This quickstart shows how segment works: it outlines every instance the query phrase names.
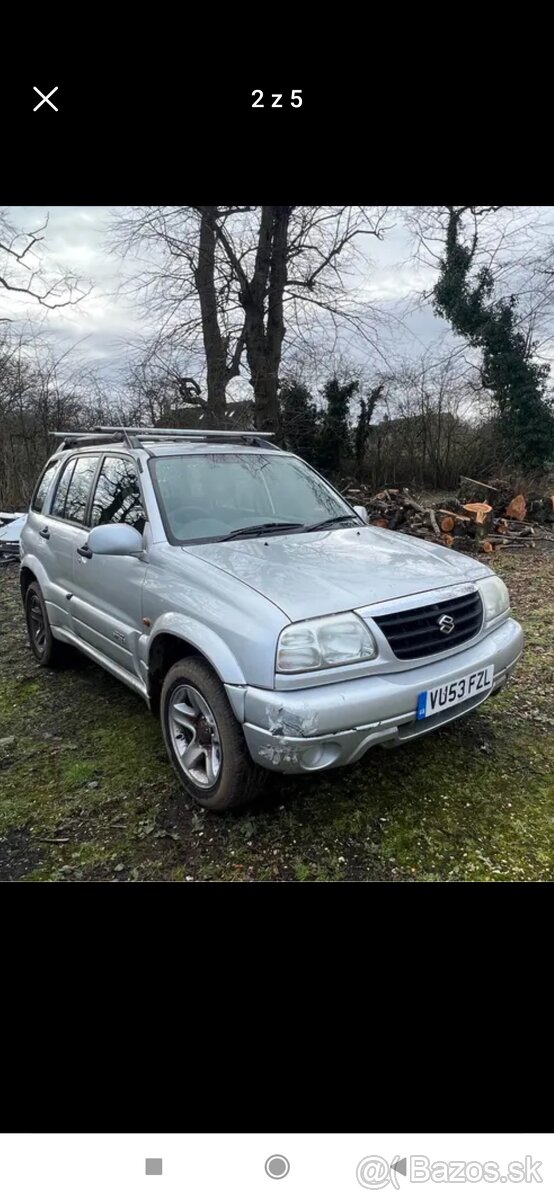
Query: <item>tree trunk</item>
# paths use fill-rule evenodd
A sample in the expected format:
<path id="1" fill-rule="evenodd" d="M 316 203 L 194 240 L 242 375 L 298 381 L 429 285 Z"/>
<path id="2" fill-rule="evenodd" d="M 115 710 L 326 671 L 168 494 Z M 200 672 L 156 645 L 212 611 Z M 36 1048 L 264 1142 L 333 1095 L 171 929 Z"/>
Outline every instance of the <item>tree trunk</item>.
<path id="1" fill-rule="evenodd" d="M 266 404 L 267 418 L 273 422 L 269 427 L 279 436 L 281 432 L 280 414 L 278 397 L 279 369 L 285 330 L 283 311 L 283 298 L 287 280 L 288 229 L 291 210 L 288 206 L 275 206 L 274 213 L 273 235 L 267 313 L 266 350 Z"/>
<path id="2" fill-rule="evenodd" d="M 255 427 L 262 431 L 272 432 L 279 438 L 281 434 L 281 427 L 277 387 L 274 382 L 267 379 L 264 366 L 261 376 L 256 379 L 252 377 L 252 383 L 255 395 L 254 420 Z"/>
<path id="3" fill-rule="evenodd" d="M 215 229 L 216 207 L 204 205 L 201 211 L 198 265 L 195 271 L 195 279 L 201 310 L 203 339 L 206 357 L 207 373 L 207 400 L 206 423 L 209 428 L 220 428 L 225 421 L 226 397 L 226 385 L 228 381 L 228 371 L 226 357 L 227 343 L 219 328 L 215 282 L 215 254 L 216 236 Z"/>
<path id="4" fill-rule="evenodd" d="M 245 331 L 246 349 L 255 401 L 255 423 L 257 428 L 272 431 L 280 437 L 281 427 L 278 395 L 280 358 L 285 330 L 283 315 L 283 296 L 287 280 L 287 248 L 288 228 L 291 209 L 287 206 L 263 206 L 254 274 L 251 282 L 241 292 L 240 297 L 245 313 Z"/>

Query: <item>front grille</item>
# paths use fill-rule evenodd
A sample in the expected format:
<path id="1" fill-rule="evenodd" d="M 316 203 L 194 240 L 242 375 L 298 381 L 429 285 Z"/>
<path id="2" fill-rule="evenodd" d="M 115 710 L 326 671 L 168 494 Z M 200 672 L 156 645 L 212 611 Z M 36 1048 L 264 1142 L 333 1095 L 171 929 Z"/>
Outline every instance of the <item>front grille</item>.
<path id="1" fill-rule="evenodd" d="M 373 618 L 387 639 L 395 656 L 402 660 L 419 658 L 447 651 L 471 639 L 480 631 L 483 617 L 482 603 L 480 593 L 476 591 L 465 595 L 433 604 Z M 442 632 L 439 622 L 443 616 L 450 616 L 455 623 L 451 632 Z"/>

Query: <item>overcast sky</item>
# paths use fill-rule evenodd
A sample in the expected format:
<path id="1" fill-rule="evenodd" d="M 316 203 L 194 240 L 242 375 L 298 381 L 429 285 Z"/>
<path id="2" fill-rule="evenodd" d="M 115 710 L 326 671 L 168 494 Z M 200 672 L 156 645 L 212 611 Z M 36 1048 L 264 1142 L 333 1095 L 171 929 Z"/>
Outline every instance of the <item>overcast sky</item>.
<path id="1" fill-rule="evenodd" d="M 15 227 L 27 232 L 39 229 L 48 215 L 48 224 L 41 252 L 43 265 L 54 274 L 69 271 L 91 284 L 93 290 L 78 304 L 49 312 L 15 293 L 0 293 L 0 315 L 10 310 L 12 315 L 41 321 L 44 328 L 63 341 L 80 342 L 80 355 L 104 367 L 107 372 L 117 371 L 125 357 L 124 343 L 136 337 L 140 327 L 140 318 L 118 293 L 125 275 L 131 271 L 131 264 L 123 271 L 121 260 L 106 253 L 105 242 L 110 211 L 108 207 L 64 206 L 13 206 L 4 210 Z"/>
<path id="2" fill-rule="evenodd" d="M 65 345 L 80 342 L 75 353 L 81 361 L 99 367 L 107 379 L 115 380 L 123 374 L 134 355 L 129 345 L 150 332 L 143 314 L 139 314 L 125 295 L 125 284 L 138 265 L 131 256 L 124 260 L 106 251 L 106 237 L 109 218 L 118 209 L 93 206 L 55 206 L 49 209 L 49 222 L 43 252 L 45 265 L 53 270 L 70 270 L 93 284 L 91 293 L 78 305 L 50 312 L 11 293 L 0 292 L 0 317 L 7 312 L 36 321 L 39 316 L 52 337 Z M 369 368 L 382 367 L 388 353 L 417 355 L 438 338 L 449 336 L 446 324 L 434 316 L 430 304 L 414 310 L 409 298 L 434 282 L 431 269 L 413 264 L 411 239 L 399 218 L 393 228 L 388 230 L 380 243 L 375 238 L 367 238 L 371 264 L 359 277 L 358 283 L 373 303 L 389 315 L 391 320 L 372 350 L 362 345 L 350 347 Z M 12 223 L 22 230 L 30 231 L 42 224 L 48 211 L 45 206 L 18 206 L 6 209 Z"/>

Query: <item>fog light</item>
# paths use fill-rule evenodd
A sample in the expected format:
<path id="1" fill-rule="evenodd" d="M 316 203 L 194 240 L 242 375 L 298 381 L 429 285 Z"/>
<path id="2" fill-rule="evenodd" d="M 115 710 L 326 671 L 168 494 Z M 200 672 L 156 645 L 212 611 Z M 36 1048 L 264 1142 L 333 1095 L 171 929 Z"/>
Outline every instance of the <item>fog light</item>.
<path id="1" fill-rule="evenodd" d="M 314 770 L 323 769 L 331 765 L 337 761 L 341 754 L 341 746 L 335 743 L 330 742 L 315 745 L 307 749 L 300 754 L 300 761 L 303 768 L 307 770 Z"/>

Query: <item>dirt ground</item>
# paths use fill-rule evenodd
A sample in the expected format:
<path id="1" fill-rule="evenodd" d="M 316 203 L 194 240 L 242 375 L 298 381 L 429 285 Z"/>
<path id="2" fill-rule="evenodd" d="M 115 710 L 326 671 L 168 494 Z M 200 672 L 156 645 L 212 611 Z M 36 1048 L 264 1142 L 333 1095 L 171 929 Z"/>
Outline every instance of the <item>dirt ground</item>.
<path id="1" fill-rule="evenodd" d="M 509 687 L 468 716 L 397 750 L 374 749 L 354 768 L 303 778 L 268 777 L 267 792 L 254 810 L 226 816 L 208 815 L 184 798 L 166 758 L 159 727 L 138 696 L 77 654 L 69 668 L 59 672 L 39 669 L 28 647 L 19 594 L 17 565 L 0 567 L 0 881 L 430 881 L 549 880 L 554 878 L 554 553 L 539 549 L 498 553 L 493 563 L 510 588 L 515 616 L 523 622 L 527 638 L 525 655 Z"/>

